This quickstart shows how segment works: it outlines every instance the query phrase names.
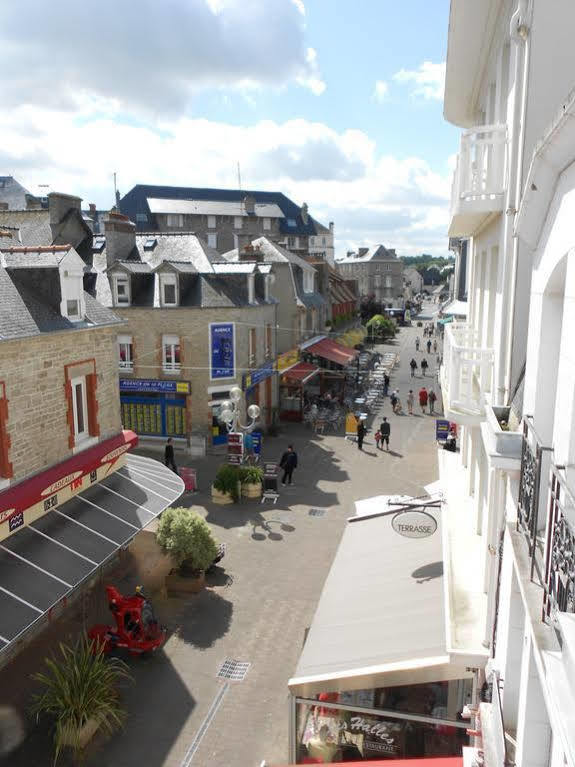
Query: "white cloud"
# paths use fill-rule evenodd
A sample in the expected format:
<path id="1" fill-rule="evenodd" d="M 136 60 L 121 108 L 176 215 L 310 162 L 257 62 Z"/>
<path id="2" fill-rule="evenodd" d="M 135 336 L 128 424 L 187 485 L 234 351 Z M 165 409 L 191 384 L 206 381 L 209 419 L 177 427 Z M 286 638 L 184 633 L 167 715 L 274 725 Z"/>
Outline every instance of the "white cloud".
<path id="1" fill-rule="evenodd" d="M 423 159 L 415 157 L 401 159 L 381 153 L 368 133 L 358 130 L 336 131 L 322 123 L 299 119 L 279 123 L 267 120 L 243 126 L 187 117 L 165 118 L 159 123 L 145 123 L 119 117 L 105 102 L 84 100 L 82 109 L 72 114 L 68 111 L 22 106 L 6 112 L 0 126 L 0 166 L 26 185 L 50 184 L 51 189 L 77 194 L 103 208 L 113 205 L 112 174 L 117 171 L 120 190 L 125 194 L 135 183 L 148 183 L 236 188 L 238 160 L 241 165 L 243 187 L 281 191 L 299 203 L 307 201 L 312 215 L 324 223 L 335 221 L 338 253 L 352 245 L 381 242 L 403 254 L 446 253 L 450 175 L 446 164 L 444 174 L 435 173 Z"/>
<path id="2" fill-rule="evenodd" d="M 375 86 L 373 96 L 376 101 L 381 103 L 385 100 L 388 94 L 389 88 L 388 83 L 381 80 L 377 80 Z"/>
<path id="3" fill-rule="evenodd" d="M 393 75 L 393 79 L 398 83 L 410 85 L 412 94 L 414 97 L 426 100 L 443 100 L 446 66 L 445 62 L 437 63 L 433 63 L 430 61 L 424 61 L 417 70 L 408 70 L 402 69 Z"/>
<path id="4" fill-rule="evenodd" d="M 5 53 L 0 91 L 4 107 L 26 103 L 74 111 L 85 96 L 120 102 L 124 107 L 154 115 L 179 114 L 189 109 L 193 94 L 205 88 L 244 88 L 246 81 L 275 88 L 296 82 L 318 94 L 325 89 L 319 70 L 316 51 L 307 45 L 303 0 L 183 0 L 172 0 L 168 3 L 159 3 L 155 0 L 139 0 L 136 13 L 133 3 L 114 0 L 100 0 L 96 13 L 90 4 L 71 0 L 58 0 L 57 13 L 43 0 L 27 0 L 24 4 L 0 3 L 0 46 Z"/>

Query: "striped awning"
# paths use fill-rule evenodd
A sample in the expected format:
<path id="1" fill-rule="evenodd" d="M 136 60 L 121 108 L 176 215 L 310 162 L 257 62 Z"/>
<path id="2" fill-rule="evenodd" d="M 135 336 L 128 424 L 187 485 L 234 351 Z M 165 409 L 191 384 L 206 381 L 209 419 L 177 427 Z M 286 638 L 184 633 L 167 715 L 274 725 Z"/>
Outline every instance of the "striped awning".
<path id="1" fill-rule="evenodd" d="M 167 507 L 179 497 L 185 488 L 181 478 L 155 460 L 136 455 L 128 455 L 124 465 L 100 481 L 11 534 L 0 542 L 0 653 L 5 650 L 112 557 L 122 547 L 126 545 Z"/>

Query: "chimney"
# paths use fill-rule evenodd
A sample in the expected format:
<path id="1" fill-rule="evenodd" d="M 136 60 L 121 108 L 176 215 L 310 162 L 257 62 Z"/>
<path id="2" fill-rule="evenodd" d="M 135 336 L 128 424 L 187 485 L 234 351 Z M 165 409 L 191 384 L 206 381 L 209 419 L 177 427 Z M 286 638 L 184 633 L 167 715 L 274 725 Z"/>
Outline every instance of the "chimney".
<path id="1" fill-rule="evenodd" d="M 243 202 L 244 207 L 246 212 L 250 215 L 255 215 L 255 202 L 256 202 L 254 197 L 248 194 L 244 197 Z"/>
<path id="2" fill-rule="evenodd" d="M 334 223 L 335 222 L 331 221 L 329 223 L 329 229 L 332 234 L 333 234 L 334 230 Z"/>
<path id="3" fill-rule="evenodd" d="M 104 220 L 104 231 L 106 239 L 106 249 L 107 263 L 108 269 L 116 260 L 126 260 L 130 255 L 136 246 L 135 225 L 128 217 L 113 210 L 112 209 Z"/>
<path id="4" fill-rule="evenodd" d="M 120 212 L 121 208 L 120 207 L 120 191 L 118 190 L 116 190 L 115 194 L 115 198 L 116 204 L 115 206 L 118 212 Z"/>
<path id="5" fill-rule="evenodd" d="M 307 225 L 309 220 L 308 207 L 307 203 L 305 201 L 302 205 L 301 210 L 301 217 L 304 224 L 305 225 Z"/>
<path id="6" fill-rule="evenodd" d="M 238 234 L 237 239 L 238 259 L 241 260 L 247 260 L 242 257 L 242 253 L 251 247 L 251 236 L 248 234 Z"/>
<path id="7" fill-rule="evenodd" d="M 81 207 L 82 199 L 76 196 L 55 192 L 48 194 L 49 208 L 49 220 L 53 235 L 55 235 L 55 231 L 66 215 L 70 210 L 75 209 L 81 214 Z"/>
<path id="8" fill-rule="evenodd" d="M 95 217 L 96 215 L 96 206 L 94 203 L 90 203 L 89 206 L 89 212 L 91 217 Z"/>

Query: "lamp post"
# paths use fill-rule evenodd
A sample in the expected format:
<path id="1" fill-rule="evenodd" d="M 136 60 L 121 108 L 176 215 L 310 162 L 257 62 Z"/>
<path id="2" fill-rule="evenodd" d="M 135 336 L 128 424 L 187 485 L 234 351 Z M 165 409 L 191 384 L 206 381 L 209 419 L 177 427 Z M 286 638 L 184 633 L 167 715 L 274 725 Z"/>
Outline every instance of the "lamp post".
<path id="1" fill-rule="evenodd" d="M 258 405 L 254 404 L 250 405 L 247 410 L 247 414 L 250 420 L 249 424 L 241 424 L 240 419 L 240 407 L 243 397 L 243 391 L 238 387 L 233 387 L 230 391 L 230 400 L 223 401 L 218 419 L 225 424 L 229 432 L 237 432 L 250 433 L 254 428 L 260 416 L 260 409 Z"/>

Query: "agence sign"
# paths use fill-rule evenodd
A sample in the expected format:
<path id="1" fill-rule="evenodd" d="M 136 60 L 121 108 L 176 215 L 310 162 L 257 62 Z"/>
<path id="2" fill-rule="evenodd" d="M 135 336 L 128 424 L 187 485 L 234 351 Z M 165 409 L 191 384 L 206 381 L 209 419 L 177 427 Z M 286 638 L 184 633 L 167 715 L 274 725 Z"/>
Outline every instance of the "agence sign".
<path id="1" fill-rule="evenodd" d="M 420 509 L 411 509 L 398 512 L 392 519 L 392 526 L 395 532 L 405 537 L 412 538 L 423 538 L 433 535 L 437 529 L 437 521 L 432 515 Z"/>

